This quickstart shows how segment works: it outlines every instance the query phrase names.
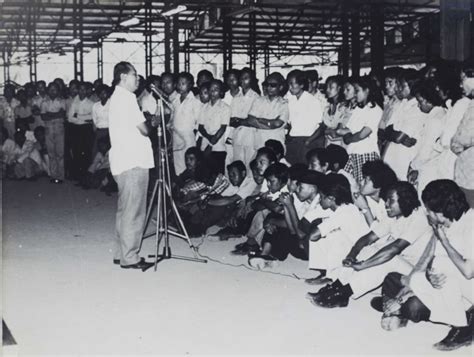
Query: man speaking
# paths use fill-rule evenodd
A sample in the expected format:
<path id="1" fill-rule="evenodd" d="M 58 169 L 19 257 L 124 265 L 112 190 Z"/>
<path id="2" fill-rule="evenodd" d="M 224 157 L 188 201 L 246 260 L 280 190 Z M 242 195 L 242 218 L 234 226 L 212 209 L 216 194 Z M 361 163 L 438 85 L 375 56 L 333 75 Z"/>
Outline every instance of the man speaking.
<path id="1" fill-rule="evenodd" d="M 114 244 L 114 263 L 126 269 L 145 269 L 151 265 L 138 255 L 145 223 L 146 213 L 146 201 L 149 178 L 149 169 L 154 167 L 153 153 L 144 116 L 140 110 L 134 93 L 138 85 L 138 77 L 134 66 L 127 62 L 121 62 L 115 65 L 113 83 L 114 91 L 110 99 L 109 116 L 109 132 L 111 144 L 109 155 L 111 172 L 118 185 L 118 204 L 116 218 L 116 238 Z"/>

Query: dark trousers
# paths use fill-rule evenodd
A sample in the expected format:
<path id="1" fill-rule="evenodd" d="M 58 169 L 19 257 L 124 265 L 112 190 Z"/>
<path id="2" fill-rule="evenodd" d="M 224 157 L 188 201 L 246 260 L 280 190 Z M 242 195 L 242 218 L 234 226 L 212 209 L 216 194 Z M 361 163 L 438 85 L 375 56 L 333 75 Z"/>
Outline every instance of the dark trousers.
<path id="1" fill-rule="evenodd" d="M 308 147 L 306 147 L 305 143 L 308 137 L 297 137 L 287 136 L 286 143 L 286 152 L 285 157 L 287 161 L 291 164 L 302 163 L 306 163 L 306 154 L 308 150 Z"/>
<path id="2" fill-rule="evenodd" d="M 430 316 L 430 311 L 422 302 L 422 301 L 415 296 L 411 296 L 401 307 L 400 313 L 402 317 L 410 320 L 414 322 L 424 321 L 428 321 Z M 382 295 L 393 299 L 397 297 L 397 295 L 403 287 L 401 282 L 402 274 L 394 272 L 387 274 L 382 285 Z"/>
<path id="3" fill-rule="evenodd" d="M 192 232 L 197 234 L 201 234 L 205 233 L 208 228 L 214 225 L 224 225 L 229 219 L 236 207 L 236 203 L 224 206 L 216 206 L 208 205 L 206 208 L 199 211 L 190 217 L 190 225 L 189 227 Z"/>
<path id="4" fill-rule="evenodd" d="M 78 179 L 82 177 L 86 174 L 88 167 L 91 164 L 94 135 L 92 124 L 84 124 L 82 125 L 70 124 L 70 141 L 72 158 L 71 169 L 71 177 Z"/>
<path id="5" fill-rule="evenodd" d="M 271 255 L 277 259 L 281 261 L 285 260 L 288 256 L 290 254 L 298 259 L 304 260 L 308 260 L 308 256 L 309 246 L 307 241 L 301 242 L 297 236 L 291 234 L 287 228 L 281 228 L 279 226 L 274 234 L 265 233 L 262 242 L 262 246 L 266 243 L 271 244 Z M 303 244 L 303 247 L 300 247 L 300 243 L 304 243 Z"/>

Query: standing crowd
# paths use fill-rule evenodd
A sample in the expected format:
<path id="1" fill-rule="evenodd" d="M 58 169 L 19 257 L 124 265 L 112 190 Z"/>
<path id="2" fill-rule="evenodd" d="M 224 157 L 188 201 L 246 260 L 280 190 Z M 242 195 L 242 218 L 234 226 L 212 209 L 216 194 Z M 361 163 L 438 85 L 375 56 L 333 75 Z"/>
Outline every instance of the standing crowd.
<path id="1" fill-rule="evenodd" d="M 254 72 L 248 68 L 229 70 L 221 81 L 204 69 L 195 78 L 189 73 L 165 73 L 139 81 L 134 67 L 124 61 L 115 66 L 113 86 L 72 81 L 67 88 L 62 81 L 29 83 L 15 93 L 15 88 L 8 84 L 0 101 L 0 119 L 2 123 L 2 177 L 34 179 L 39 174 L 48 175 L 53 183 L 61 183 L 67 177 L 85 188 L 100 188 L 108 193 L 119 190 L 117 230 L 123 241 L 117 245 L 114 263 L 127 267 L 142 267 L 138 254 L 145 216 L 146 195 L 135 187 L 147 185 L 160 149 L 155 127 L 163 122 L 171 165 L 173 196 L 191 237 L 204 236 L 215 242 L 245 236 L 245 241 L 236 245 L 231 254 L 244 256 L 250 266 L 260 269 L 271 269 L 290 255 L 305 261 L 316 276 L 305 282 L 321 288 L 306 294 L 311 303 L 322 308 L 347 307 L 353 300 L 379 288 L 380 296 L 371 300 L 372 307 L 381 312 L 381 326 L 387 330 L 403 327 L 409 322 L 429 321 L 449 326 L 449 334 L 434 346 L 441 350 L 450 350 L 471 344 L 474 330 L 473 287 L 474 265 L 472 236 L 474 216 L 474 74 L 472 66 L 440 61 L 419 70 L 391 67 L 382 73 L 358 77 L 329 76 L 321 87 L 317 71 L 292 70 L 285 79 L 278 71 L 268 75 L 260 86 Z M 133 213 L 124 208 L 135 206 Z"/>

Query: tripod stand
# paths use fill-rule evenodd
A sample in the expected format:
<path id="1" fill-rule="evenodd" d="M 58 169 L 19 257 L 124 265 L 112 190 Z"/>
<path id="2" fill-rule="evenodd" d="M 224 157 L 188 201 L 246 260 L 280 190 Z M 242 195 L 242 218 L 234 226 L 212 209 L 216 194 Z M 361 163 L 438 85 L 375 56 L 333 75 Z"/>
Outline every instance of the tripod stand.
<path id="1" fill-rule="evenodd" d="M 171 181 L 168 154 L 168 148 L 165 127 L 163 100 L 160 93 L 152 89 L 160 98 L 158 105 L 161 116 L 161 119 L 157 128 L 159 161 L 158 159 L 157 172 L 158 176 L 155 182 L 152 195 L 147 208 L 144 232 L 142 240 L 148 237 L 155 235 L 155 255 L 148 256 L 155 258 L 154 263 L 154 270 L 156 271 L 158 262 L 168 259 L 176 259 L 185 260 L 203 263 L 207 263 L 207 260 L 199 258 L 195 247 L 193 246 L 173 198 L 171 190 Z M 193 257 L 181 256 L 172 254 L 169 239 L 171 235 L 186 240 L 193 253 Z M 156 202 L 156 232 L 146 235 L 146 233 L 155 204 Z M 168 222 L 168 207 L 170 208 L 175 218 L 178 227 L 178 232 L 169 229 Z M 164 238 L 164 243 L 163 252 L 159 254 L 159 245 Z"/>

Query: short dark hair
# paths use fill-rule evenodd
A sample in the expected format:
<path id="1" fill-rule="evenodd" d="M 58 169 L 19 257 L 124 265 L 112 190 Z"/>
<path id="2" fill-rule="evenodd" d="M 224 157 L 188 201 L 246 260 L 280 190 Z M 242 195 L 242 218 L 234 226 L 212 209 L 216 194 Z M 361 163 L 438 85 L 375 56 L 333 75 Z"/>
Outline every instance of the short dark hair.
<path id="1" fill-rule="evenodd" d="M 398 196 L 398 203 L 403 216 L 407 217 L 411 215 L 415 209 L 421 206 L 416 189 L 413 185 L 406 181 L 398 181 L 387 188 L 385 195 L 382 199 L 386 200 L 390 191 L 395 191 Z"/>
<path id="2" fill-rule="evenodd" d="M 384 79 L 389 78 L 396 79 L 400 76 L 399 75 L 403 69 L 400 67 L 387 67 L 389 68 L 385 68 L 383 72 L 384 78 Z"/>
<path id="3" fill-rule="evenodd" d="M 426 208 L 434 212 L 443 214 L 448 219 L 452 221 L 458 221 L 464 213 L 468 211 L 470 207 L 467 201 L 464 193 L 458 185 L 452 180 L 443 179 L 441 180 L 436 180 L 432 181 L 426 186 L 422 192 L 422 200 Z"/>
<path id="4" fill-rule="evenodd" d="M 192 87 L 194 86 L 194 78 L 192 74 L 188 72 L 182 72 L 178 74 L 177 78 L 179 81 L 179 78 L 183 78 L 189 82 L 191 88 Z"/>
<path id="5" fill-rule="evenodd" d="M 280 182 L 285 183 L 288 181 L 289 174 L 288 172 L 288 168 L 285 164 L 279 163 L 275 163 L 271 165 L 265 170 L 264 175 L 265 179 L 267 179 L 272 176 L 276 177 Z"/>
<path id="6" fill-rule="evenodd" d="M 204 158 L 203 156 L 203 152 L 197 147 L 189 147 L 185 152 L 185 157 L 189 155 L 194 155 L 196 158 L 198 162 L 202 162 Z"/>
<path id="7" fill-rule="evenodd" d="M 276 155 L 275 155 L 274 151 L 267 147 L 261 147 L 257 152 L 256 157 L 260 155 L 262 155 L 266 156 L 269 160 L 269 161 L 273 163 L 277 161 Z"/>
<path id="8" fill-rule="evenodd" d="M 238 160 L 233 162 L 227 166 L 227 170 L 229 171 L 234 168 L 238 170 L 240 172 L 246 172 L 246 168 L 244 163 L 240 160 Z"/>
<path id="9" fill-rule="evenodd" d="M 375 160 L 373 161 L 369 161 L 363 164 L 362 169 L 363 176 L 369 177 L 373 183 L 374 188 L 380 189 L 380 196 L 384 197 L 389 186 L 390 186 L 398 181 L 397 177 L 395 173 L 390 166 L 385 163 L 381 160 Z"/>
<path id="10" fill-rule="evenodd" d="M 319 74 L 317 70 L 313 69 L 314 70 L 306 70 L 305 73 L 306 76 L 308 81 L 315 82 L 315 81 L 319 82 L 320 76 L 319 78 Z"/>
<path id="11" fill-rule="evenodd" d="M 331 144 L 326 147 L 326 154 L 330 169 L 334 171 L 334 168 L 335 164 L 339 164 L 339 169 L 343 169 L 347 163 L 349 158 L 349 156 L 346 150 L 342 147 L 339 145 Z"/>
<path id="12" fill-rule="evenodd" d="M 308 171 L 307 167 L 305 164 L 299 163 L 294 164 L 288 168 L 289 178 L 292 180 L 298 180 L 301 176 L 303 174 Z"/>
<path id="13" fill-rule="evenodd" d="M 218 85 L 220 89 L 220 97 L 223 98 L 224 98 L 225 94 L 225 86 L 223 82 L 221 80 L 217 79 L 214 79 L 210 81 L 210 88 L 213 85 Z"/>
<path id="14" fill-rule="evenodd" d="M 113 86 L 115 86 L 119 84 L 121 79 L 121 75 L 123 74 L 127 74 L 131 71 L 133 67 L 131 63 L 125 61 L 121 61 L 114 66 L 112 87 Z"/>
<path id="15" fill-rule="evenodd" d="M 308 163 L 315 157 L 318 159 L 321 165 L 325 165 L 325 164 L 329 163 L 329 157 L 325 148 L 316 148 L 308 151 L 306 155 L 306 159 Z"/>
<path id="16" fill-rule="evenodd" d="M 287 76 L 287 81 L 289 81 L 293 76 L 299 85 L 303 85 L 304 89 L 307 90 L 308 86 L 308 80 L 306 75 L 305 72 L 298 69 L 293 69 L 295 70 L 290 71 Z"/>
<path id="17" fill-rule="evenodd" d="M 204 76 L 208 76 L 211 80 L 215 78 L 214 77 L 212 73 L 209 70 L 203 69 L 199 71 L 197 75 L 197 78 Z"/>
<path id="18" fill-rule="evenodd" d="M 331 173 L 324 176 L 321 183 L 318 187 L 321 193 L 327 196 L 333 196 L 337 205 L 348 204 L 353 202 L 350 184 L 346 177 L 340 174 Z"/>
<path id="19" fill-rule="evenodd" d="M 270 139 L 266 141 L 264 145 L 268 148 L 272 150 L 277 156 L 280 155 L 283 157 L 285 153 L 285 149 L 283 145 L 280 141 L 274 139 Z"/>
<path id="20" fill-rule="evenodd" d="M 415 96 L 418 95 L 425 99 L 429 102 L 434 106 L 443 106 L 443 101 L 437 89 L 437 84 L 435 80 L 431 79 L 427 79 L 422 81 L 418 82 L 412 90 L 412 92 Z"/>

